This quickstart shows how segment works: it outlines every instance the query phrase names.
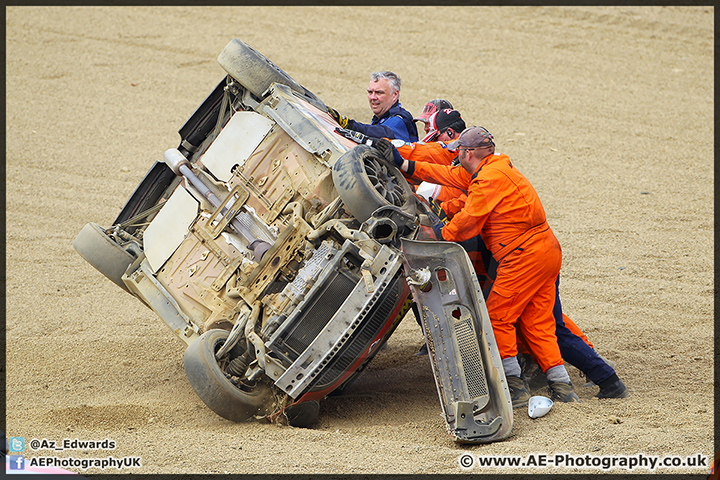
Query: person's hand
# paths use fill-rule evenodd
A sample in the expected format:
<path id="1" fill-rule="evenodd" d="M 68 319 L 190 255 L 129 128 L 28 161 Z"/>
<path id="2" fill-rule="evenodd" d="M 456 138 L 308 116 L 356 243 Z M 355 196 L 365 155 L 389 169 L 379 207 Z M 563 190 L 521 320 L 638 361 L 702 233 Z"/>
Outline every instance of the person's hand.
<path id="1" fill-rule="evenodd" d="M 372 143 L 367 136 L 359 132 L 352 130 L 340 127 L 336 127 L 335 132 L 348 139 L 353 141 L 358 144 L 368 144 Z"/>
<path id="2" fill-rule="evenodd" d="M 438 240 L 442 241 L 443 240 L 442 233 L 442 229 L 445 225 L 442 223 L 434 223 L 433 225 L 433 229 L 436 235 L 437 239 Z"/>
<path id="3" fill-rule="evenodd" d="M 427 200 L 431 208 L 432 212 L 436 214 L 439 220 L 443 222 L 443 224 L 447 224 L 449 221 L 447 215 L 443 209 L 440 202 L 434 199 L 432 197 Z"/>
<path id="4" fill-rule="evenodd" d="M 372 142 L 371 146 L 377 149 L 383 156 L 386 160 L 395 164 L 397 168 L 401 167 L 404 161 L 403 157 L 402 157 L 397 149 L 389 140 L 382 138 L 376 138 L 370 137 Z"/>
<path id="5" fill-rule="evenodd" d="M 342 115 L 334 109 L 330 107 L 327 107 L 327 111 L 339 125 L 343 128 L 348 128 L 348 124 L 350 120 L 349 118 Z"/>

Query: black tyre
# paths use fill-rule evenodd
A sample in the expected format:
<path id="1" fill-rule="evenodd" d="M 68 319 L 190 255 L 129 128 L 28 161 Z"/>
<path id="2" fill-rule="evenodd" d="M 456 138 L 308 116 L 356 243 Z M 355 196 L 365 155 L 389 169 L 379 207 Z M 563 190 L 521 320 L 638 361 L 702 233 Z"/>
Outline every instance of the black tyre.
<path id="1" fill-rule="evenodd" d="M 262 99 L 265 93 L 273 83 L 279 83 L 287 86 L 304 97 L 318 108 L 324 111 L 326 110 L 324 103 L 308 90 L 294 80 L 285 72 L 274 64 L 262 54 L 238 39 L 233 39 L 219 55 L 218 62 L 225 71 L 245 88 L 258 98 Z"/>
<path id="2" fill-rule="evenodd" d="M 296 405 L 292 405 L 285 409 L 284 413 L 287 418 L 289 425 L 301 428 L 305 428 L 311 425 L 317 418 L 319 414 L 320 406 L 319 402 L 314 400 L 304 402 Z"/>
<path id="3" fill-rule="evenodd" d="M 339 158 L 333 166 L 332 173 L 334 183 L 340 197 L 352 215 L 361 222 L 366 221 L 376 209 L 389 205 L 393 205 L 408 213 L 415 214 L 415 204 L 412 190 L 406 180 L 397 168 L 389 163 L 377 150 L 365 145 L 357 145 Z"/>
<path id="4" fill-rule="evenodd" d="M 75 239 L 73 246 L 80 255 L 97 270 L 123 289 L 128 291 L 127 287 L 122 280 L 122 276 L 130 265 L 135 261 L 136 257 L 106 235 L 104 229 L 98 225 L 93 223 L 88 223 L 83 228 Z"/>
<path id="5" fill-rule="evenodd" d="M 266 415 L 271 412 L 273 404 L 273 396 L 270 386 L 259 381 L 251 385 L 237 384 L 232 382 L 224 372 L 228 361 L 217 362 L 215 355 L 229 335 L 228 331 L 220 329 L 213 329 L 204 333 L 187 348 L 184 357 L 184 364 L 187 377 L 192 387 L 203 402 L 213 411 L 222 417 L 235 422 L 245 421 L 256 415 Z M 228 355 L 228 359 L 239 353 L 236 345 Z"/>
<path id="6" fill-rule="evenodd" d="M 159 200 L 174 182 L 179 182 L 180 180 L 168 166 L 163 162 L 155 162 L 128 200 L 120 213 L 113 223 L 115 225 L 123 223 L 144 211 L 156 205 Z M 137 229 L 142 228 L 137 225 L 128 225 L 123 228 L 129 233 L 134 234 Z M 145 223 L 142 218 L 138 223 L 144 226 Z"/>

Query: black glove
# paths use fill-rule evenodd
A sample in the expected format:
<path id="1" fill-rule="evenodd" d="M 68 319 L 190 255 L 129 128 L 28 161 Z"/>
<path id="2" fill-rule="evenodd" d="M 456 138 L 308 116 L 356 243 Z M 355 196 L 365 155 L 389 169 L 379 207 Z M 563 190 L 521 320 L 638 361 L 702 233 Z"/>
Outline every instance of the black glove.
<path id="1" fill-rule="evenodd" d="M 334 109 L 330 107 L 327 107 L 327 111 L 339 125 L 343 128 L 348 128 L 348 123 L 352 121 L 349 118 L 342 115 Z"/>
<path id="2" fill-rule="evenodd" d="M 372 143 L 367 143 L 375 148 L 383 155 L 386 160 L 395 164 L 399 168 L 403 165 L 404 160 L 395 146 L 387 139 L 381 138 L 368 137 Z"/>

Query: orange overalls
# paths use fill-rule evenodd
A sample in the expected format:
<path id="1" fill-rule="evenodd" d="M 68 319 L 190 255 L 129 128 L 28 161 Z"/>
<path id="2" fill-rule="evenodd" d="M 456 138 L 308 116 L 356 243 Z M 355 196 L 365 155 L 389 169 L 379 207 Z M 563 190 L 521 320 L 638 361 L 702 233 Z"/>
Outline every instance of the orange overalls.
<path id="1" fill-rule="evenodd" d="M 457 157 L 457 152 L 448 149 L 446 143 L 442 142 L 419 142 L 415 143 L 405 143 L 400 146 L 395 145 L 402 157 L 407 159 L 441 165 L 451 165 L 452 161 Z M 448 186 L 440 185 L 439 191 L 437 195 L 432 198 L 439 204 L 465 195 L 464 191 L 460 189 Z M 408 183 L 415 189 L 422 182 L 408 177 Z"/>
<path id="2" fill-rule="evenodd" d="M 441 231 L 442 239 L 459 243 L 479 235 L 498 263 L 495 282 L 486 302 L 501 358 L 513 357 L 518 355 L 515 325 L 519 320 L 519 327 L 533 355 L 544 372 L 563 363 L 555 334 L 555 320 L 553 314 L 556 292 L 555 282 L 561 268 L 562 256 L 560 245 L 546 221 L 545 211 L 536 192 L 528 180 L 516 170 L 506 155 L 495 154 L 485 157 L 476 171 L 471 175 L 461 167 L 451 167 L 413 160 L 413 155 L 417 155 L 420 145 L 416 145 L 409 160 L 408 176 L 468 191 L 464 206 Z"/>
<path id="3" fill-rule="evenodd" d="M 466 200 L 466 194 L 460 196 L 443 202 L 441 206 L 446 215 L 449 220 L 453 218 L 455 214 L 463 208 Z M 590 348 L 595 348 L 589 339 L 581 330 L 564 312 L 562 316 L 565 326 L 574 334 L 583 340 Z M 487 276 L 486 267 L 485 262 L 472 261 L 474 266 L 483 291 L 492 284 L 492 277 L 483 282 L 483 276 Z M 523 339 L 519 335 L 518 340 L 518 350 L 522 353 L 530 353 L 528 348 Z M 443 187 L 447 189 L 452 187 Z"/>

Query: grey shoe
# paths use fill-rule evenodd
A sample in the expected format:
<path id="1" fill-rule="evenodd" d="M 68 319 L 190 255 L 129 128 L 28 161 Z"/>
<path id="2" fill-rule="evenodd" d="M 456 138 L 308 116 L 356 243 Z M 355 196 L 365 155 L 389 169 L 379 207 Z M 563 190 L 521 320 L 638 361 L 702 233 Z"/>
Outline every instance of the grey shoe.
<path id="1" fill-rule="evenodd" d="M 631 393 L 620 379 L 616 379 L 610 383 L 601 387 L 596 397 L 601 398 L 625 398 L 630 397 Z"/>
<path id="2" fill-rule="evenodd" d="M 413 355 L 416 356 L 424 356 L 428 355 L 428 348 L 426 343 L 423 343 L 418 352 Z"/>
<path id="3" fill-rule="evenodd" d="M 579 398 L 574 391 L 573 383 L 554 382 L 550 382 L 548 387 L 550 398 L 554 401 L 560 401 L 565 403 L 572 402 L 580 402 Z"/>
<path id="4" fill-rule="evenodd" d="M 512 402 L 512 407 L 517 408 L 527 406 L 530 395 L 529 391 L 527 387 L 527 383 L 523 378 L 515 376 L 506 376 Z"/>

